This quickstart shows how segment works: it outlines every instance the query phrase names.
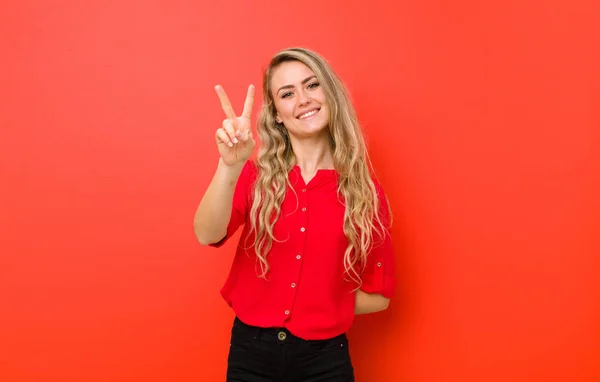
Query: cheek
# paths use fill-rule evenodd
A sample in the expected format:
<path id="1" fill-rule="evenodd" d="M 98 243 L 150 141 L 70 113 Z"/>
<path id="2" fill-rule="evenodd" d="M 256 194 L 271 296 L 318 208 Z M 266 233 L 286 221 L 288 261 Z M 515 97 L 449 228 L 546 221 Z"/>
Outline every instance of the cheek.
<path id="1" fill-rule="evenodd" d="M 278 102 L 280 103 L 276 104 L 276 108 L 280 117 L 284 119 L 288 119 L 293 117 L 294 115 L 294 105 L 288 102 Z"/>
<path id="2" fill-rule="evenodd" d="M 326 105 L 328 104 L 327 99 L 327 98 L 324 91 L 320 88 L 318 92 L 318 100 L 321 104 Z"/>

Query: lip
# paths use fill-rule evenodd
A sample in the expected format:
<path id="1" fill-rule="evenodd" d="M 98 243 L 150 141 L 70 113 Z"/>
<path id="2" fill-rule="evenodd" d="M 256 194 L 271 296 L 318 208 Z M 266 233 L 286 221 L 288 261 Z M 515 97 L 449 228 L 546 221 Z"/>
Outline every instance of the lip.
<path id="1" fill-rule="evenodd" d="M 320 109 L 319 107 L 314 107 L 303 111 L 296 116 L 297 119 L 300 119 L 300 115 L 301 116 L 305 114 L 316 110 L 317 112 L 321 110 Z M 314 113 L 316 114 L 306 118 L 311 118 L 318 113 Z"/>

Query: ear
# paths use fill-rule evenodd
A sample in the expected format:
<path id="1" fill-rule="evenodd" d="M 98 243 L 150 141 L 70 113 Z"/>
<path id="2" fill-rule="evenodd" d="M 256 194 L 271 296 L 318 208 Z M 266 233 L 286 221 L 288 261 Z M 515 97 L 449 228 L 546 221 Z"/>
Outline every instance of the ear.
<path id="1" fill-rule="evenodd" d="M 283 121 L 280 116 L 278 112 L 275 117 L 276 122 L 278 123 L 282 123 Z"/>

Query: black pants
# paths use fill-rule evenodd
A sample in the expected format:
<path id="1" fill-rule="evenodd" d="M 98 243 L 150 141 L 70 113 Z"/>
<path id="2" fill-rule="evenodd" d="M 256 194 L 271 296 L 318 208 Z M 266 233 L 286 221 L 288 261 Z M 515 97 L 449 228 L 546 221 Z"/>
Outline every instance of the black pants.
<path id="1" fill-rule="evenodd" d="M 349 353 L 347 338 L 345 334 L 326 340 L 303 340 L 293 335 L 285 329 L 272 328 L 264 329 L 246 325 L 236 317 L 232 330 L 230 351 L 228 359 L 227 380 L 229 382 L 327 382 L 354 382 L 354 372 Z"/>

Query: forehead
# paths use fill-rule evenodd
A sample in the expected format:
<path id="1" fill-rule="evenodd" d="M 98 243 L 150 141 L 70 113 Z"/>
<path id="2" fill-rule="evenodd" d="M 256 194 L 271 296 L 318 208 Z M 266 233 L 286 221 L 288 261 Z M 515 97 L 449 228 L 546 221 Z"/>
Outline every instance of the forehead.
<path id="1" fill-rule="evenodd" d="M 307 66 L 301 62 L 297 61 L 288 61 L 280 64 L 274 69 L 271 80 L 271 88 L 276 91 L 279 87 L 287 85 L 300 85 L 303 80 L 314 75 L 313 71 Z"/>

